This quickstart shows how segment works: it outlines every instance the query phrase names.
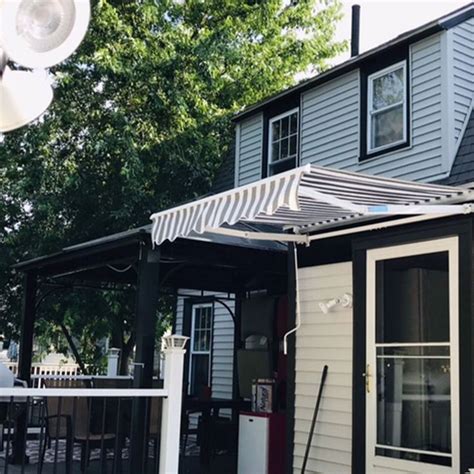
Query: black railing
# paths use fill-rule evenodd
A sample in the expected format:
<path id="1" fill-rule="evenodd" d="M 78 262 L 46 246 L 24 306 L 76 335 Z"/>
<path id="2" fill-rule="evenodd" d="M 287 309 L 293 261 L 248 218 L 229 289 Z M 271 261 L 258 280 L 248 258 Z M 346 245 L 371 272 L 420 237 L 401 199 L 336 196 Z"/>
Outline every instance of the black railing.
<path id="1" fill-rule="evenodd" d="M 50 474 L 71 473 L 158 473 L 161 429 L 163 390 L 155 390 L 156 396 L 131 396 L 129 390 L 120 389 L 110 390 L 78 389 L 24 389 L 25 396 L 0 397 L 0 473 L 8 474 L 25 473 Z M 48 392 L 46 396 L 41 395 L 41 391 Z"/>

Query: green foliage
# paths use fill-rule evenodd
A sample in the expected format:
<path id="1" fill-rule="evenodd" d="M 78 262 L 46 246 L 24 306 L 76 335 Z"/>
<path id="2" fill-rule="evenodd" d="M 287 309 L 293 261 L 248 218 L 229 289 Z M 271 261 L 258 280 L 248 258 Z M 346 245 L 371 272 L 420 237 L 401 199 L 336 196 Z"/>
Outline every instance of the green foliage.
<path id="1" fill-rule="evenodd" d="M 151 213 L 207 192 L 233 135 L 230 118 L 233 113 L 294 83 L 295 74 L 311 68 L 317 71 L 326 68 L 326 61 L 346 47 L 333 41 L 334 29 L 340 14 L 338 0 L 184 0 L 95 0 L 90 29 L 78 52 L 65 63 L 51 69 L 55 85 L 55 98 L 48 112 L 37 123 L 6 135 L 0 145 L 0 218 L 4 224 L 0 229 L 0 332 L 18 332 L 19 280 L 8 268 L 15 261 L 56 251 L 60 247 L 147 223 Z M 84 298 L 76 298 L 67 315 L 71 328 L 78 322 L 109 318 L 113 294 L 94 306 L 92 314 L 79 309 Z M 122 320 L 123 306 L 113 311 L 126 333 L 132 328 Z M 58 298 L 64 303 L 55 311 L 64 314 L 69 298 Z M 112 330 L 106 325 L 88 339 Z M 53 319 L 58 315 L 53 311 L 47 316 Z"/>

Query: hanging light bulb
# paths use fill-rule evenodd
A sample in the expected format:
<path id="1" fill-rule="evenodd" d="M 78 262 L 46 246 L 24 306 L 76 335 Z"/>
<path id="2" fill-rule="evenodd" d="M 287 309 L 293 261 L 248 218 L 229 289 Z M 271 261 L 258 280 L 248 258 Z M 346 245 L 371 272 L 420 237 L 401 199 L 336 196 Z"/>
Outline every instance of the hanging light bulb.
<path id="1" fill-rule="evenodd" d="M 64 60 L 74 52 L 81 42 L 87 30 L 90 16 L 90 0 L 0 0 L 0 45 L 4 50 L 9 59 L 23 66 L 30 68 L 48 68 Z"/>
<path id="2" fill-rule="evenodd" d="M 7 132 L 23 126 L 39 117 L 49 106 L 53 98 L 53 90 L 46 77 L 42 78 L 38 77 L 34 72 L 28 71 L 12 71 L 9 67 L 5 67 L 0 77 L 0 132 Z"/>

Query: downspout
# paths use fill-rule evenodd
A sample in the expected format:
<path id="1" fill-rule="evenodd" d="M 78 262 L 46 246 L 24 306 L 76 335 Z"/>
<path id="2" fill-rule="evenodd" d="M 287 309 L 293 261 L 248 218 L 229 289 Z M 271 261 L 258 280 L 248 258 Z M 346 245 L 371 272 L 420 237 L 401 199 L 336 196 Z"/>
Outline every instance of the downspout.
<path id="1" fill-rule="evenodd" d="M 287 340 L 290 335 L 297 332 L 301 325 L 300 305 L 299 296 L 299 288 L 298 265 L 297 247 L 295 243 L 293 246 L 294 258 L 294 263 L 295 269 L 294 267 L 295 277 L 295 314 L 296 324 L 294 328 L 290 330 L 284 335 L 283 342 L 283 350 L 285 355 L 287 355 L 288 350 L 288 344 Z"/>

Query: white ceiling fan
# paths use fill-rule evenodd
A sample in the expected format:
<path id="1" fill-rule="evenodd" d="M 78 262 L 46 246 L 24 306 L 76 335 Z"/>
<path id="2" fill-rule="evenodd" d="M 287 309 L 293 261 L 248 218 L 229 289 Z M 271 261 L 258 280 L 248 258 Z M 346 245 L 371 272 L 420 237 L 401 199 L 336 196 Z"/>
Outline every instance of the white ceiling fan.
<path id="1" fill-rule="evenodd" d="M 90 0 L 0 0 L 0 132 L 7 132 L 23 126 L 40 116 L 49 106 L 53 97 L 53 90 L 46 77 L 42 78 L 31 71 L 16 71 L 7 66 L 8 60 L 30 69 L 45 69 L 62 62 L 76 50 L 86 33 L 90 17 Z"/>

